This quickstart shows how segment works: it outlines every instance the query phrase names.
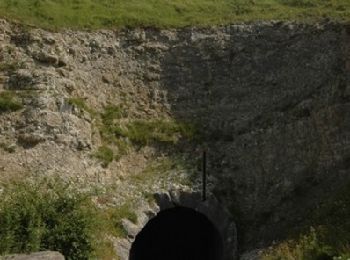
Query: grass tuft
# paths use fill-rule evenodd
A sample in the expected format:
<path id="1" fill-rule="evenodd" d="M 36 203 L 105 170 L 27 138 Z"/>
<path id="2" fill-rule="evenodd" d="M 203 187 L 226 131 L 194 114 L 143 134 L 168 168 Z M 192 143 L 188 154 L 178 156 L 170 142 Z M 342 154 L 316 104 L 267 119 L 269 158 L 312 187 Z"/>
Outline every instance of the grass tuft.
<path id="1" fill-rule="evenodd" d="M 154 120 L 134 120 L 124 124 L 117 124 L 105 125 L 102 131 L 106 136 L 113 136 L 117 138 L 125 138 L 129 140 L 133 143 L 139 145 L 148 145 L 152 143 L 177 143 L 182 137 L 187 139 L 191 139 L 194 134 L 194 128 L 189 125 L 182 123 L 178 123 L 174 121 L 161 119 Z"/>
<path id="2" fill-rule="evenodd" d="M 6 112 L 11 112 L 19 110 L 23 108 L 23 106 L 21 102 L 13 92 L 7 91 L 5 92 L 1 92 L 0 95 L 0 114 Z"/>
<path id="3" fill-rule="evenodd" d="M 74 106 L 83 111 L 85 111 L 89 113 L 90 115 L 95 116 L 96 114 L 96 112 L 88 106 L 83 98 L 77 97 L 73 97 L 75 98 L 68 98 L 67 101 L 71 106 Z"/>
<path id="4" fill-rule="evenodd" d="M 119 237 L 125 237 L 127 236 L 127 232 L 123 226 L 122 223 L 122 219 L 126 219 L 130 221 L 135 224 L 137 224 L 137 215 L 133 212 L 131 203 L 127 203 L 119 207 L 109 208 L 104 211 L 102 216 L 106 221 L 106 228 L 111 231 L 114 236 Z"/>
<path id="5" fill-rule="evenodd" d="M 113 150 L 106 146 L 103 146 L 99 147 L 97 152 L 94 155 L 94 157 L 98 159 L 101 163 L 104 168 L 108 167 L 108 166 L 114 159 L 114 154 Z"/>

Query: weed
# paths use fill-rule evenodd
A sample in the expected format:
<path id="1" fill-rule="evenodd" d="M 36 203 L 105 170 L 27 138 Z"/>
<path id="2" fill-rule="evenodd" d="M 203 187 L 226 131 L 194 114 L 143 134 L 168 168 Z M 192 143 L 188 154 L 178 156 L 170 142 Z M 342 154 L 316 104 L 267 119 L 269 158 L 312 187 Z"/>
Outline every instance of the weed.
<path id="1" fill-rule="evenodd" d="M 67 99 L 67 103 L 78 108 L 79 109 L 83 111 L 85 111 L 89 113 L 93 116 L 97 115 L 96 114 L 96 112 L 88 106 L 83 98 L 75 97 L 77 98 L 69 98 Z"/>
<path id="2" fill-rule="evenodd" d="M 178 142 L 181 138 L 192 139 L 196 133 L 194 126 L 183 123 L 179 123 L 173 120 L 160 119 L 146 120 L 135 119 L 133 120 L 124 120 L 127 118 L 128 114 L 126 110 L 119 106 L 107 106 L 101 116 L 101 123 L 99 126 L 101 136 L 104 143 L 113 144 L 116 148 L 114 159 L 118 160 L 123 156 L 127 154 L 130 148 L 134 145 L 143 146 L 158 143 L 168 143 L 173 144 Z"/>
<path id="3" fill-rule="evenodd" d="M 0 95 L 0 114 L 6 112 L 10 112 L 19 110 L 23 108 L 23 106 L 21 102 L 15 94 L 14 92 L 7 91 L 5 92 L 1 92 Z"/>
<path id="4" fill-rule="evenodd" d="M 127 232 L 124 228 L 122 224 L 122 219 L 126 219 L 136 224 L 137 222 L 137 215 L 133 212 L 131 203 L 127 203 L 119 207 L 109 208 L 107 209 L 102 213 L 105 220 L 105 227 L 112 232 L 113 235 L 117 237 L 125 237 L 127 236 Z"/>
<path id="5" fill-rule="evenodd" d="M 127 116 L 127 115 L 126 111 L 119 106 L 107 106 L 104 111 L 101 115 L 102 120 L 104 125 L 109 126 L 113 125 L 114 121 L 123 118 Z"/>
<path id="6" fill-rule="evenodd" d="M 117 123 L 115 124 L 105 125 L 102 131 L 103 135 L 106 136 L 120 138 L 126 138 L 135 144 L 142 145 L 146 145 L 157 142 L 162 143 L 177 143 L 182 136 L 189 139 L 193 137 L 194 131 L 192 127 L 188 125 L 179 123 L 169 120 L 156 119 L 158 120 L 134 120 L 123 125 Z"/>
<path id="7" fill-rule="evenodd" d="M 130 145 L 126 140 L 122 139 L 115 139 L 114 143 L 116 144 L 117 148 L 117 153 L 115 153 L 115 157 L 114 157 L 116 161 L 118 161 L 122 158 L 121 157 L 128 154 L 128 151 L 130 147 Z"/>
<path id="8" fill-rule="evenodd" d="M 4 63 L 0 63 L 0 71 L 3 71 L 9 73 L 13 73 L 15 71 L 24 67 L 24 63 L 22 62 L 2 62 Z"/>
<path id="9" fill-rule="evenodd" d="M 114 154 L 113 150 L 106 146 L 103 146 L 99 147 L 97 152 L 95 154 L 94 152 L 94 157 L 101 161 L 103 167 L 108 167 L 108 166 L 114 159 Z"/>

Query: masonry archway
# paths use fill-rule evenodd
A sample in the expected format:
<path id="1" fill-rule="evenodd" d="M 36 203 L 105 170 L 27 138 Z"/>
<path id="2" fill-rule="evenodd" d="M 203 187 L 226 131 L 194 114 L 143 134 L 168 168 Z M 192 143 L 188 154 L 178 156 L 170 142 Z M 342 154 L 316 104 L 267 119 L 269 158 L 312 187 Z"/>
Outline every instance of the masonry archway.
<path id="1" fill-rule="evenodd" d="M 126 219 L 122 221 L 124 227 L 127 232 L 127 237 L 118 239 L 115 244 L 117 253 L 121 260 L 156 260 L 160 259 L 175 260 L 183 260 L 187 259 L 194 260 L 233 260 L 237 259 L 237 235 L 236 226 L 231 215 L 216 199 L 212 194 L 208 194 L 207 200 L 203 201 L 200 193 L 177 190 L 173 190 L 165 193 L 154 193 L 155 203 L 146 203 L 135 209 L 139 221 L 135 224 Z"/>
<path id="2" fill-rule="evenodd" d="M 223 240 L 219 232 L 211 221 L 203 214 L 190 208 L 182 207 L 175 207 L 159 212 L 155 218 L 151 219 L 137 236 L 131 248 L 129 260 L 146 260 L 150 259 L 157 260 L 181 260 L 185 259 L 198 260 L 223 260 Z"/>

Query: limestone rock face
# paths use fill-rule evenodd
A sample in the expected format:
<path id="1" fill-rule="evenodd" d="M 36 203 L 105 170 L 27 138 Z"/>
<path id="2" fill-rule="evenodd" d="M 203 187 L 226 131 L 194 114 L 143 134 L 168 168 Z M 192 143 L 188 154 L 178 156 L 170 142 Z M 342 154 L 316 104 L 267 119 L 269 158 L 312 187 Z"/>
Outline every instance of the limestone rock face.
<path id="1" fill-rule="evenodd" d="M 0 90 L 16 91 L 23 99 L 24 109 L 16 112 L 0 114 L 0 143 L 13 148 L 11 153 L 0 148 L 0 174 L 32 172 L 44 175 L 57 174 L 80 181 L 107 183 L 116 178 L 141 171 L 149 157 L 159 152 L 158 148 L 141 149 L 104 169 L 91 155 L 102 143 L 96 120 L 91 114 L 69 102 L 69 98 L 82 98 L 91 109 L 100 112 L 109 104 L 126 107 L 128 118 L 148 119 L 165 117 L 193 123 L 198 129 L 201 145 L 183 143 L 180 151 L 192 155 L 200 148 L 209 147 L 209 171 L 213 179 L 211 188 L 219 200 L 239 216 L 244 227 L 244 243 L 247 248 L 261 246 L 283 235 L 288 228 L 300 222 L 316 204 L 349 180 L 350 135 L 350 34 L 348 26 L 329 22 L 313 25 L 308 25 L 285 22 L 266 22 L 215 27 L 159 30 L 147 29 L 83 32 L 69 30 L 56 33 L 36 29 L 24 30 L 15 25 L 0 21 L 0 61 L 4 69 L 0 71 Z"/>
<path id="2" fill-rule="evenodd" d="M 65 259 L 63 255 L 58 252 L 53 252 L 47 251 L 45 252 L 41 252 L 24 255 L 25 254 L 17 255 L 12 255 L 0 257 L 0 259 L 7 260 L 49 260 L 47 259 L 54 260 L 63 260 Z"/>

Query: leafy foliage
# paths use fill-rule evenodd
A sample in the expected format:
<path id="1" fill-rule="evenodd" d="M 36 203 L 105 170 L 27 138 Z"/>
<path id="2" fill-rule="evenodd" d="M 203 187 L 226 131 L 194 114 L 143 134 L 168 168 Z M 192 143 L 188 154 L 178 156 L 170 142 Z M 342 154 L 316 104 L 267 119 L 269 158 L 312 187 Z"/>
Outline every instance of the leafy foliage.
<path id="1" fill-rule="evenodd" d="M 67 185 L 60 181 L 52 181 L 46 182 L 45 181 L 35 184 L 21 182 L 12 184 L 5 187 L 0 204 L 0 254 L 18 253 L 45 250 L 52 250 L 59 251 L 65 255 L 68 259 L 89 259 L 94 249 L 94 238 L 99 221 L 97 217 L 96 210 L 91 201 L 86 195 L 73 190 Z"/>

